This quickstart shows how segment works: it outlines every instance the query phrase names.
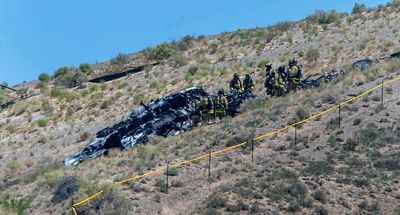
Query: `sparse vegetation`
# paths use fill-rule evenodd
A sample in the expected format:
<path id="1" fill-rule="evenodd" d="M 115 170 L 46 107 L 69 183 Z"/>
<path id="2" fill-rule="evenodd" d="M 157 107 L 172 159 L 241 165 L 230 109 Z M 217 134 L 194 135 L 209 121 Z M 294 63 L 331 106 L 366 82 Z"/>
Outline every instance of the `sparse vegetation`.
<path id="1" fill-rule="evenodd" d="M 65 176 L 60 179 L 55 187 L 52 199 L 53 202 L 61 202 L 69 198 L 75 193 L 79 190 L 79 182 L 77 176 L 71 175 L 73 176 Z"/>
<path id="2" fill-rule="evenodd" d="M 40 127 L 46 127 L 48 124 L 48 120 L 43 118 L 44 119 L 40 119 L 36 121 L 37 125 Z"/>
<path id="3" fill-rule="evenodd" d="M 306 56 L 307 61 L 312 62 L 316 62 L 320 56 L 320 54 L 318 50 L 313 48 L 309 48 L 306 53 L 306 54 L 305 58 Z"/>
<path id="4" fill-rule="evenodd" d="M 21 215 L 25 214 L 25 210 L 28 208 L 32 201 L 33 200 L 26 198 L 22 198 L 24 199 L 20 199 L 2 200 L 0 198 L 0 205 L 1 205 L 7 210 L 10 212 L 15 212 L 19 215 Z"/>

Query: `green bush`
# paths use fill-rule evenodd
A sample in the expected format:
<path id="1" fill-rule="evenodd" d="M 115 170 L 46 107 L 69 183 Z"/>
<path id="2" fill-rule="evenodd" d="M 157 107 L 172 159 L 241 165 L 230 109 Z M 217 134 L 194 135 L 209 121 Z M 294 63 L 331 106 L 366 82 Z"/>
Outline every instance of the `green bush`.
<path id="1" fill-rule="evenodd" d="M 48 120 L 43 118 L 44 119 L 40 119 L 36 121 L 37 125 L 40 127 L 46 127 L 48 124 Z"/>
<path id="2" fill-rule="evenodd" d="M 164 43 L 152 49 L 147 49 L 145 53 L 147 59 L 150 60 L 162 60 L 167 59 L 174 55 L 176 51 L 175 50 L 172 46 L 166 43 Z"/>
<path id="3" fill-rule="evenodd" d="M 48 82 L 50 80 L 50 76 L 46 73 L 41 73 L 39 76 L 39 80 L 42 82 Z"/>
<path id="4" fill-rule="evenodd" d="M 352 10 L 352 14 L 359 14 L 367 10 L 366 5 L 364 4 L 355 3 L 355 4 Z"/>
<path id="5" fill-rule="evenodd" d="M 226 206 L 227 200 L 226 198 L 218 194 L 212 194 L 207 200 L 207 206 L 208 208 L 212 208 L 216 209 L 218 208 L 222 208 Z"/>
<path id="6" fill-rule="evenodd" d="M 8 201 L 6 200 L 0 200 L 0 205 L 1 205 L 6 209 L 10 211 L 16 212 L 19 214 L 17 215 L 21 215 L 25 214 L 25 211 L 29 206 L 31 204 L 32 200 L 28 198 L 22 198 L 22 199 L 15 200 L 17 199 L 12 199 Z"/>
<path id="7" fill-rule="evenodd" d="M 72 88 L 77 86 L 81 84 L 85 81 L 87 77 L 85 73 L 84 73 L 80 70 L 73 67 L 60 67 L 55 73 L 54 77 L 55 83 L 56 85 L 63 86 L 68 88 Z"/>
<path id="8" fill-rule="evenodd" d="M 316 13 L 306 18 L 307 21 L 318 24 L 322 25 L 326 24 L 335 23 L 339 23 L 340 21 L 341 15 L 335 11 L 326 12 L 324 11 L 317 11 Z"/>
<path id="9" fill-rule="evenodd" d="M 56 171 L 49 171 L 44 173 L 40 178 L 41 181 L 46 184 L 50 187 L 53 188 L 57 185 L 61 178 L 61 173 L 59 171 L 55 170 Z"/>
<path id="10" fill-rule="evenodd" d="M 90 73 L 92 70 L 92 68 L 90 64 L 80 64 L 79 68 L 81 72 L 82 71 L 84 73 Z"/>
<path id="11" fill-rule="evenodd" d="M 357 146 L 358 145 L 356 141 L 355 141 L 351 138 L 349 139 L 347 139 L 345 143 L 344 143 L 342 147 L 343 149 L 343 151 L 355 151 L 355 150 Z"/>
<path id="12" fill-rule="evenodd" d="M 175 54 L 173 59 L 175 63 L 179 66 L 183 66 L 188 64 L 189 61 L 184 55 L 180 54 Z"/>

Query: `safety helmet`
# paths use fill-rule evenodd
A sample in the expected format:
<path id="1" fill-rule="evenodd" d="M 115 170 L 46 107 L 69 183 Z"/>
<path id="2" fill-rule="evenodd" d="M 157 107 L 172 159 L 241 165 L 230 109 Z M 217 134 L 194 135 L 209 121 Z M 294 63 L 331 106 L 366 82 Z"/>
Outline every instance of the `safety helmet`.
<path id="1" fill-rule="evenodd" d="M 217 94 L 220 95 L 224 95 L 225 94 L 224 89 L 221 88 L 218 92 Z"/>
<path id="2" fill-rule="evenodd" d="M 248 73 L 246 73 L 245 77 L 248 78 L 250 78 L 250 74 Z"/>
<path id="3" fill-rule="evenodd" d="M 272 63 L 267 63 L 266 62 L 265 67 L 268 69 L 272 68 Z"/>
<path id="4" fill-rule="evenodd" d="M 239 79 L 239 74 L 238 73 L 234 73 L 234 78 Z"/>

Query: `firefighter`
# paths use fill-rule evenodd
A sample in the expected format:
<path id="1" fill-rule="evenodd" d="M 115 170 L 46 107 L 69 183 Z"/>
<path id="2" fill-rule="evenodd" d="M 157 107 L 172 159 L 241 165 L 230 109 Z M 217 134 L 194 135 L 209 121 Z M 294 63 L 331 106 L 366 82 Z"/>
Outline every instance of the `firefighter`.
<path id="1" fill-rule="evenodd" d="M 272 93 L 271 91 L 271 96 L 282 96 L 286 91 L 285 84 L 283 80 L 282 79 L 281 75 L 278 74 L 278 72 L 273 72 L 273 77 L 271 79 L 270 84 L 273 88 Z"/>
<path id="2" fill-rule="evenodd" d="M 205 109 L 202 115 L 202 122 L 205 123 L 209 123 L 210 121 L 210 120 L 214 119 L 215 111 L 214 103 L 211 97 L 205 97 L 203 100 Z"/>
<path id="3" fill-rule="evenodd" d="M 288 91 L 292 91 L 296 92 L 301 80 L 302 76 L 302 72 L 301 67 L 298 63 L 296 59 L 292 59 L 294 60 L 289 61 L 288 78 Z"/>
<path id="4" fill-rule="evenodd" d="M 282 65 L 282 67 L 281 65 L 278 69 L 278 73 L 281 78 L 281 79 L 284 83 L 287 82 L 288 74 L 287 76 L 287 71 L 286 67 Z"/>
<path id="5" fill-rule="evenodd" d="M 253 92 L 254 87 L 254 83 L 249 73 L 248 72 L 245 76 L 245 78 L 243 82 L 244 88 L 244 92 L 251 93 Z"/>
<path id="6" fill-rule="evenodd" d="M 231 80 L 230 84 L 230 88 L 231 92 L 236 93 L 237 93 L 241 94 L 243 91 L 243 85 L 240 79 L 240 77 L 238 73 L 235 73 L 232 80 Z"/>
<path id="7" fill-rule="evenodd" d="M 195 103 L 195 110 L 193 114 L 192 115 L 192 127 L 197 127 L 200 122 L 202 121 L 203 112 L 205 111 L 205 101 L 203 98 Z"/>
<path id="8" fill-rule="evenodd" d="M 266 69 L 266 78 L 264 84 L 264 86 L 266 89 L 267 94 L 272 94 L 273 85 L 272 87 L 271 83 L 271 79 L 272 79 L 274 75 L 273 75 L 275 71 L 274 71 L 271 63 L 268 63 L 265 65 Z"/>
<path id="9" fill-rule="evenodd" d="M 228 107 L 228 101 L 226 97 L 225 98 L 225 93 L 223 89 L 220 89 L 216 98 L 215 99 L 215 103 L 214 101 L 215 106 L 215 110 L 216 116 L 217 117 L 221 120 L 226 116 L 226 112 Z"/>

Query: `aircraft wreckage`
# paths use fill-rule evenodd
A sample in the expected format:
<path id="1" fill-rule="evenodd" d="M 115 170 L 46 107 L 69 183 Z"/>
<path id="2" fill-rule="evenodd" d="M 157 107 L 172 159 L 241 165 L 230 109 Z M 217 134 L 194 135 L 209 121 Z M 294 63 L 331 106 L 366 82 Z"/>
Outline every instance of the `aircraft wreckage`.
<path id="1" fill-rule="evenodd" d="M 139 144 L 147 142 L 149 137 L 154 136 L 164 136 L 162 137 L 172 136 L 190 129 L 192 126 L 191 117 L 195 110 L 194 104 L 202 98 L 211 95 L 205 91 L 203 87 L 192 87 L 167 96 L 161 99 L 146 104 L 142 103 L 140 107 L 135 108 L 130 114 L 128 119 L 112 126 L 106 128 L 98 132 L 94 140 L 80 152 L 64 160 L 64 167 L 71 167 L 76 166 L 84 160 L 101 156 L 107 154 L 109 149 L 114 148 L 127 149 Z M 345 72 L 341 70 L 335 70 L 315 77 L 309 78 L 303 81 L 299 88 L 302 89 L 307 89 L 319 87 L 323 83 L 328 82 Z M 238 94 L 230 93 L 226 95 L 228 102 L 228 107 L 227 114 L 232 117 L 239 113 L 240 104 L 247 99 L 256 97 L 251 93 Z"/>

